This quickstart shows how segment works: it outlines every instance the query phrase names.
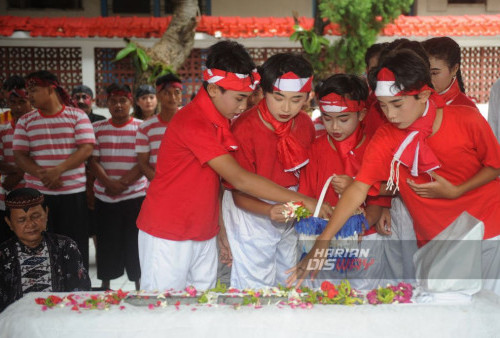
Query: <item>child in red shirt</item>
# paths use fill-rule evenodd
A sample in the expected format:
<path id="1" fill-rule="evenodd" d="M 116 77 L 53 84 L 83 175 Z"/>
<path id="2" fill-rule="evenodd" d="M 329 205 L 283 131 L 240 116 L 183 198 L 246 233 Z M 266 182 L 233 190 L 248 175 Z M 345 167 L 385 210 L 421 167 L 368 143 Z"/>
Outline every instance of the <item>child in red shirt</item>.
<path id="1" fill-rule="evenodd" d="M 259 103 L 236 120 L 231 129 L 240 147 L 234 156 L 240 165 L 247 170 L 267 178 L 279 185 L 291 190 L 297 191 L 299 170 L 308 163 L 307 150 L 315 137 L 314 127 L 310 118 L 302 109 L 311 92 L 313 69 L 309 62 L 300 55 L 289 53 L 281 53 L 273 56 L 264 63 L 259 70 L 264 97 Z M 290 223 L 286 224 L 282 213 L 283 205 L 257 200 L 237 190 L 225 192 L 222 206 L 225 226 L 233 258 L 231 274 L 231 286 L 237 289 L 270 287 L 286 281 L 285 271 L 297 263 L 297 238 L 296 233 Z"/>
<path id="2" fill-rule="evenodd" d="M 374 89 L 382 108 L 390 123 L 380 127 L 371 141 L 356 179 L 343 194 L 325 230 L 319 237 L 309 255 L 296 268 L 289 270 L 294 272 L 288 280 L 290 284 L 305 277 L 309 271 L 303 271 L 318 248 L 324 248 L 357 207 L 362 203 L 368 194 L 378 193 L 380 183 L 387 180 L 388 188 L 398 190 L 414 221 L 414 227 L 420 246 L 430 241 L 450 224 L 464 211 L 485 223 L 484 239 L 496 241 L 500 238 L 500 146 L 487 123 L 476 109 L 460 106 L 444 106 L 433 90 L 428 67 L 422 59 L 410 50 L 399 50 L 387 56 L 369 76 L 370 84 Z M 485 287 L 500 292 L 498 264 L 500 250 L 494 249 L 487 252 L 483 249 L 482 265 Z"/>
<path id="3" fill-rule="evenodd" d="M 150 185 L 137 222 L 139 229 L 139 251 L 141 266 L 141 288 L 149 290 L 182 289 L 191 284 L 198 289 L 208 289 L 215 285 L 217 262 L 215 237 L 219 231 L 219 212 L 218 199 L 221 177 L 237 189 L 261 198 L 283 202 L 302 199 L 310 209 L 314 208 L 315 200 L 286 189 L 260 176 L 251 173 L 241 168 L 229 152 L 237 150 L 238 145 L 230 130 L 229 120 L 245 110 L 247 99 L 260 78 L 248 53 L 241 44 L 231 41 L 222 41 L 209 48 L 204 75 L 204 85 L 193 100 L 173 117 L 160 145 L 155 176 Z M 326 205 L 323 213 L 329 213 Z"/>
<path id="4" fill-rule="evenodd" d="M 336 74 L 325 80 L 317 90 L 321 115 L 327 134 L 315 140 L 309 151 L 310 162 L 301 173 L 299 187 L 299 191 L 309 196 L 319 198 L 325 182 L 330 176 L 334 175 L 331 185 L 325 196 L 325 200 L 333 206 L 337 204 L 339 197 L 353 181 L 361 165 L 370 138 L 365 134 L 361 123 L 366 113 L 365 103 L 368 95 L 368 88 L 365 80 L 354 75 L 344 74 Z M 359 248 L 369 249 L 369 256 L 366 263 L 373 263 L 367 267 L 361 266 L 362 259 L 357 260 L 353 257 L 351 262 L 358 262 L 346 269 L 340 267 L 341 260 L 338 260 L 340 266 L 324 272 L 319 280 L 311 285 L 319 287 L 322 279 L 337 280 L 348 278 L 354 287 L 365 289 L 385 285 L 384 275 L 387 265 L 384 253 L 384 238 L 375 232 L 374 228 L 370 228 L 365 232 Z M 381 211 L 381 206 L 390 207 L 390 197 L 368 197 L 366 205 L 366 217 L 370 227 L 378 221 Z"/>
<path id="5" fill-rule="evenodd" d="M 475 104 L 465 93 L 465 91 L 460 68 L 461 54 L 460 46 L 452 39 L 448 37 L 438 37 L 426 40 L 422 44 L 426 51 L 429 57 L 431 77 L 433 86 L 436 91 L 444 100 L 447 105 L 464 105 L 477 108 Z"/>

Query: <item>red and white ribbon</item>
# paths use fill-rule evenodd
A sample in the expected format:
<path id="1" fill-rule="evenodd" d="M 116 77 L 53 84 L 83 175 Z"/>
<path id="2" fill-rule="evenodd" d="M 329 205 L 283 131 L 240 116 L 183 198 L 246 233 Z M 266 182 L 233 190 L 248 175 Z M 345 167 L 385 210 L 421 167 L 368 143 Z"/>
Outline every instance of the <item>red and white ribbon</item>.
<path id="1" fill-rule="evenodd" d="M 338 113 L 343 112 L 358 112 L 365 108 L 365 102 L 363 101 L 350 100 L 335 93 L 330 93 L 322 97 L 319 102 L 319 107 L 322 112 L 330 113 L 334 112 Z"/>
<path id="2" fill-rule="evenodd" d="M 277 79 L 274 85 L 274 90 L 277 91 L 303 92 L 310 92 L 312 89 L 312 85 L 313 77 L 304 78 L 300 78 L 299 76 L 292 72 L 287 72 Z"/>
<path id="3" fill-rule="evenodd" d="M 221 87 L 227 90 L 239 91 L 243 91 L 247 92 L 255 90 L 256 86 L 260 81 L 260 76 L 256 69 L 252 70 L 252 75 L 228 72 L 223 70 L 213 68 L 211 69 L 206 69 L 203 74 L 203 79 L 209 83 L 216 84 Z"/>

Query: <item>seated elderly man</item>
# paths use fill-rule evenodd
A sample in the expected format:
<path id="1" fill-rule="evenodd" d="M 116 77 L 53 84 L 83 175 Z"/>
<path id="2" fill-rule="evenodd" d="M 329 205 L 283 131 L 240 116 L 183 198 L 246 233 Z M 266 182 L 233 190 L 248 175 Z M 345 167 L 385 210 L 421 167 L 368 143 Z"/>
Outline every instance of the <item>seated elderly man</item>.
<path id="1" fill-rule="evenodd" d="M 32 292 L 64 292 L 89 290 L 91 285 L 90 280 L 75 242 L 67 237 L 46 232 L 48 210 L 44 205 L 44 196 L 39 191 L 29 188 L 22 188 L 11 191 L 6 198 L 6 221 L 9 226 L 16 236 L 0 244 L 0 311 L 27 293 Z"/>

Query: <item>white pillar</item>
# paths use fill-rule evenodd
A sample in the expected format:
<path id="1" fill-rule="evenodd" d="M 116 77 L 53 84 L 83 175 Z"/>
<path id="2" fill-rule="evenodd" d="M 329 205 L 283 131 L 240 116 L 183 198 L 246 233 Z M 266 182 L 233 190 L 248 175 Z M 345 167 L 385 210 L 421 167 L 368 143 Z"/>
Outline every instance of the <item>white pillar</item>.
<path id="1" fill-rule="evenodd" d="M 97 95 L 95 85 L 95 58 L 94 45 L 91 43 L 84 43 L 81 45 L 82 53 L 82 84 L 83 84 L 91 88 L 94 93 L 94 97 Z"/>

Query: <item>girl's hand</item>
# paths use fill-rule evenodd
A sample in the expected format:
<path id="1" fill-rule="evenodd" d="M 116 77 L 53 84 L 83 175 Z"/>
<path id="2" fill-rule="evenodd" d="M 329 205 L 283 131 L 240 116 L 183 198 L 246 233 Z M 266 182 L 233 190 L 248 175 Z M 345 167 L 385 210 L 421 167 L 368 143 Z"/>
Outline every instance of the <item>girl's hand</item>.
<path id="1" fill-rule="evenodd" d="M 455 199 L 461 196 L 461 192 L 460 189 L 441 176 L 431 171 L 430 175 L 434 180 L 433 182 L 418 184 L 411 179 L 407 179 L 407 183 L 415 193 L 421 197 L 428 198 L 434 198 Z"/>
<path id="2" fill-rule="evenodd" d="M 287 275 L 291 273 L 286 282 L 288 287 L 291 287 L 295 282 L 297 288 L 302 284 L 304 280 L 310 276 L 313 281 L 316 276 L 322 268 L 324 264 L 327 257 L 327 251 L 329 247 L 330 242 L 325 240 L 320 240 L 318 238 L 310 252 L 294 267 L 286 271 Z"/>
<path id="3" fill-rule="evenodd" d="M 347 175 L 332 175 L 334 176 L 331 182 L 331 184 L 334 190 L 337 194 L 342 194 L 349 185 L 354 181 L 353 178 Z"/>

